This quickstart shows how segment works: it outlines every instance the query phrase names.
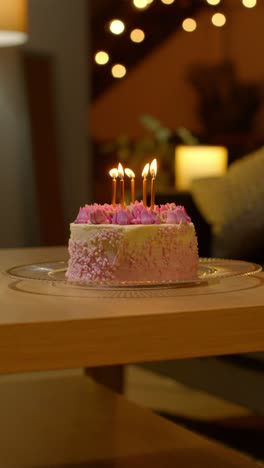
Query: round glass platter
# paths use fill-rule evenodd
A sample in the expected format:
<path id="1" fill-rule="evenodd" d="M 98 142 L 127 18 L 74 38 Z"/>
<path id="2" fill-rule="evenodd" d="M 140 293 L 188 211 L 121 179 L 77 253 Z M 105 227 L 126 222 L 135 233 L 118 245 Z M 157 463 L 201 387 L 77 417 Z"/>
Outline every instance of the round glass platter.
<path id="1" fill-rule="evenodd" d="M 67 267 L 67 261 L 47 262 L 25 265 L 15 266 L 7 270 L 7 274 L 14 278 L 22 279 L 47 281 L 55 285 L 66 286 L 66 287 L 88 289 L 132 289 L 136 288 L 145 289 L 170 288 L 192 286 L 203 284 L 212 281 L 232 277 L 256 274 L 262 270 L 261 266 L 257 264 L 245 261 L 211 258 L 200 258 L 198 268 L 197 277 L 191 280 L 171 281 L 135 281 L 131 282 L 125 281 L 117 282 L 113 281 L 105 282 L 80 282 L 76 283 L 70 282 L 66 279 L 65 275 Z"/>

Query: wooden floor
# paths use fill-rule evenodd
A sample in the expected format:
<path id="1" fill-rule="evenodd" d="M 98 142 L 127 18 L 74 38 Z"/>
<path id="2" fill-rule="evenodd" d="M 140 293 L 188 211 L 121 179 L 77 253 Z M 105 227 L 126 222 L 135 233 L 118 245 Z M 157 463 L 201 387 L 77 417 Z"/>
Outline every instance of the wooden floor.
<path id="1" fill-rule="evenodd" d="M 185 468 L 254 468 L 258 465 L 255 460 L 191 432 L 160 417 L 95 383 L 81 371 L 69 371 L 24 375 L 2 376 L 0 380 L 0 412 L 1 416 L 0 437 L 0 468 L 7 468 L 147 468 L 170 468 L 176 465 Z M 141 402 L 146 405 L 149 393 L 153 387 L 150 375 L 138 373 L 138 369 L 130 367 L 127 376 L 127 390 L 133 397 L 133 387 L 141 388 L 144 398 Z M 174 393 L 175 387 L 169 389 L 169 383 L 161 382 L 159 406 L 160 408 L 165 394 Z M 184 394 L 191 397 L 182 387 L 178 392 L 178 402 L 183 402 Z M 142 391 L 148 386 L 147 392 Z"/>
<path id="2" fill-rule="evenodd" d="M 147 407 L 171 421 L 204 436 L 251 456 L 260 463 L 264 463 L 264 449 L 263 445 L 264 435 L 264 418 L 263 413 L 254 413 L 245 407 L 220 398 L 215 397 L 203 391 L 198 391 L 169 378 L 163 377 L 159 374 L 150 372 L 138 366 L 128 366 L 126 374 L 126 397 L 140 405 Z M 251 388 L 251 397 L 252 403 L 254 393 Z"/>
<path id="3" fill-rule="evenodd" d="M 203 392 L 192 389 L 173 380 L 153 373 L 145 370 L 138 366 L 127 366 L 126 371 L 126 377 L 125 394 L 128 399 L 140 405 L 157 411 L 205 420 L 212 420 L 238 417 L 250 415 L 251 411 L 243 407 L 215 397 Z"/>
<path id="4" fill-rule="evenodd" d="M 212 420 L 238 417 L 252 415 L 251 411 L 246 408 L 215 397 L 204 392 L 197 391 L 168 378 L 153 373 L 145 370 L 138 366 L 128 365 L 125 371 L 125 387 L 124 394 L 127 399 L 143 407 L 151 409 L 155 411 L 170 413 L 192 418 L 207 420 Z M 0 386 L 2 382 L 20 382 L 25 380 L 34 381 L 40 378 L 50 379 L 67 376 L 80 376 L 84 374 L 83 369 L 71 369 L 73 370 L 30 373 L 24 374 L 4 375 L 0 376 Z"/>

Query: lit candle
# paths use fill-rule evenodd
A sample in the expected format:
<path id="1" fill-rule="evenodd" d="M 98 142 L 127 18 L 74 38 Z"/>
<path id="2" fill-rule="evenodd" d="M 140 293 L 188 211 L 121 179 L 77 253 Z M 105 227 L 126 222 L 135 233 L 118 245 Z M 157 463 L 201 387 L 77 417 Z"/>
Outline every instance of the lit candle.
<path id="1" fill-rule="evenodd" d="M 145 208 L 147 205 L 147 176 L 149 172 L 149 163 L 147 163 L 144 167 L 143 172 L 142 170 L 143 184 L 143 204 Z"/>
<path id="2" fill-rule="evenodd" d="M 118 167 L 118 175 L 120 179 L 120 200 L 121 208 L 125 208 L 124 197 L 124 171 L 122 166 L 119 162 Z"/>
<path id="3" fill-rule="evenodd" d="M 133 171 L 131 169 L 127 168 L 125 170 L 126 175 L 130 178 L 131 182 L 131 203 L 134 203 L 135 201 L 135 175 Z"/>
<path id="4" fill-rule="evenodd" d="M 116 179 L 118 176 L 118 170 L 115 168 L 114 168 L 110 170 L 109 173 L 112 178 L 112 204 L 115 208 L 116 204 Z"/>
<path id="5" fill-rule="evenodd" d="M 150 167 L 150 174 L 152 178 L 151 181 L 151 209 L 154 209 L 155 199 L 155 189 L 154 185 L 155 179 L 157 172 L 157 160 L 155 159 L 151 162 Z"/>

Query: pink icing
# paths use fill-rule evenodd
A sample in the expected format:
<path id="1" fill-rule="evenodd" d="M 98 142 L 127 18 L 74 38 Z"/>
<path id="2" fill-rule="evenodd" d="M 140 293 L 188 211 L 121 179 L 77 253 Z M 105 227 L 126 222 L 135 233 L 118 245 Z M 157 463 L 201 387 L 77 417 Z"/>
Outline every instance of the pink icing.
<path id="1" fill-rule="evenodd" d="M 143 202 L 136 202 L 124 208 L 119 205 L 114 206 L 106 204 L 102 205 L 96 204 L 90 205 L 86 205 L 80 208 L 78 215 L 75 221 L 76 224 L 114 224 L 121 225 L 144 224 L 159 224 L 163 223 L 170 224 L 178 224 L 191 222 L 190 218 L 187 214 L 184 207 L 175 205 L 175 203 L 160 205 L 161 206 L 155 205 L 153 210 L 148 207 L 144 207 Z"/>
<path id="2" fill-rule="evenodd" d="M 99 234 L 95 235 L 88 245 L 87 241 L 77 241 L 69 240 L 69 253 L 70 255 L 69 266 L 65 276 L 72 280 L 99 281 L 113 280 L 114 276 L 114 272 L 116 268 L 110 256 L 105 255 L 105 246 L 110 244 L 113 250 L 117 250 L 122 237 L 120 233 L 104 229 Z"/>

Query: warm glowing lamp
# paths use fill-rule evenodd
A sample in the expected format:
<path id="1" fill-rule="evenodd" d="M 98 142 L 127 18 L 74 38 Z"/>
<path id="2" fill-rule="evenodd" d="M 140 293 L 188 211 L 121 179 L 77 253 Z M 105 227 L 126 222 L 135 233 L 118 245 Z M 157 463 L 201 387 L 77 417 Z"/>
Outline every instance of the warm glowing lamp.
<path id="1" fill-rule="evenodd" d="M 0 0 L 0 46 L 13 46 L 21 44 L 27 41 L 27 0 Z"/>
<path id="2" fill-rule="evenodd" d="M 222 146 L 184 145 L 176 146 L 175 155 L 175 181 L 176 189 L 180 191 L 187 191 L 190 189 L 193 178 L 194 179 L 206 177 L 215 177 L 223 175 L 226 171 L 227 168 L 228 154 L 227 148 Z"/>

